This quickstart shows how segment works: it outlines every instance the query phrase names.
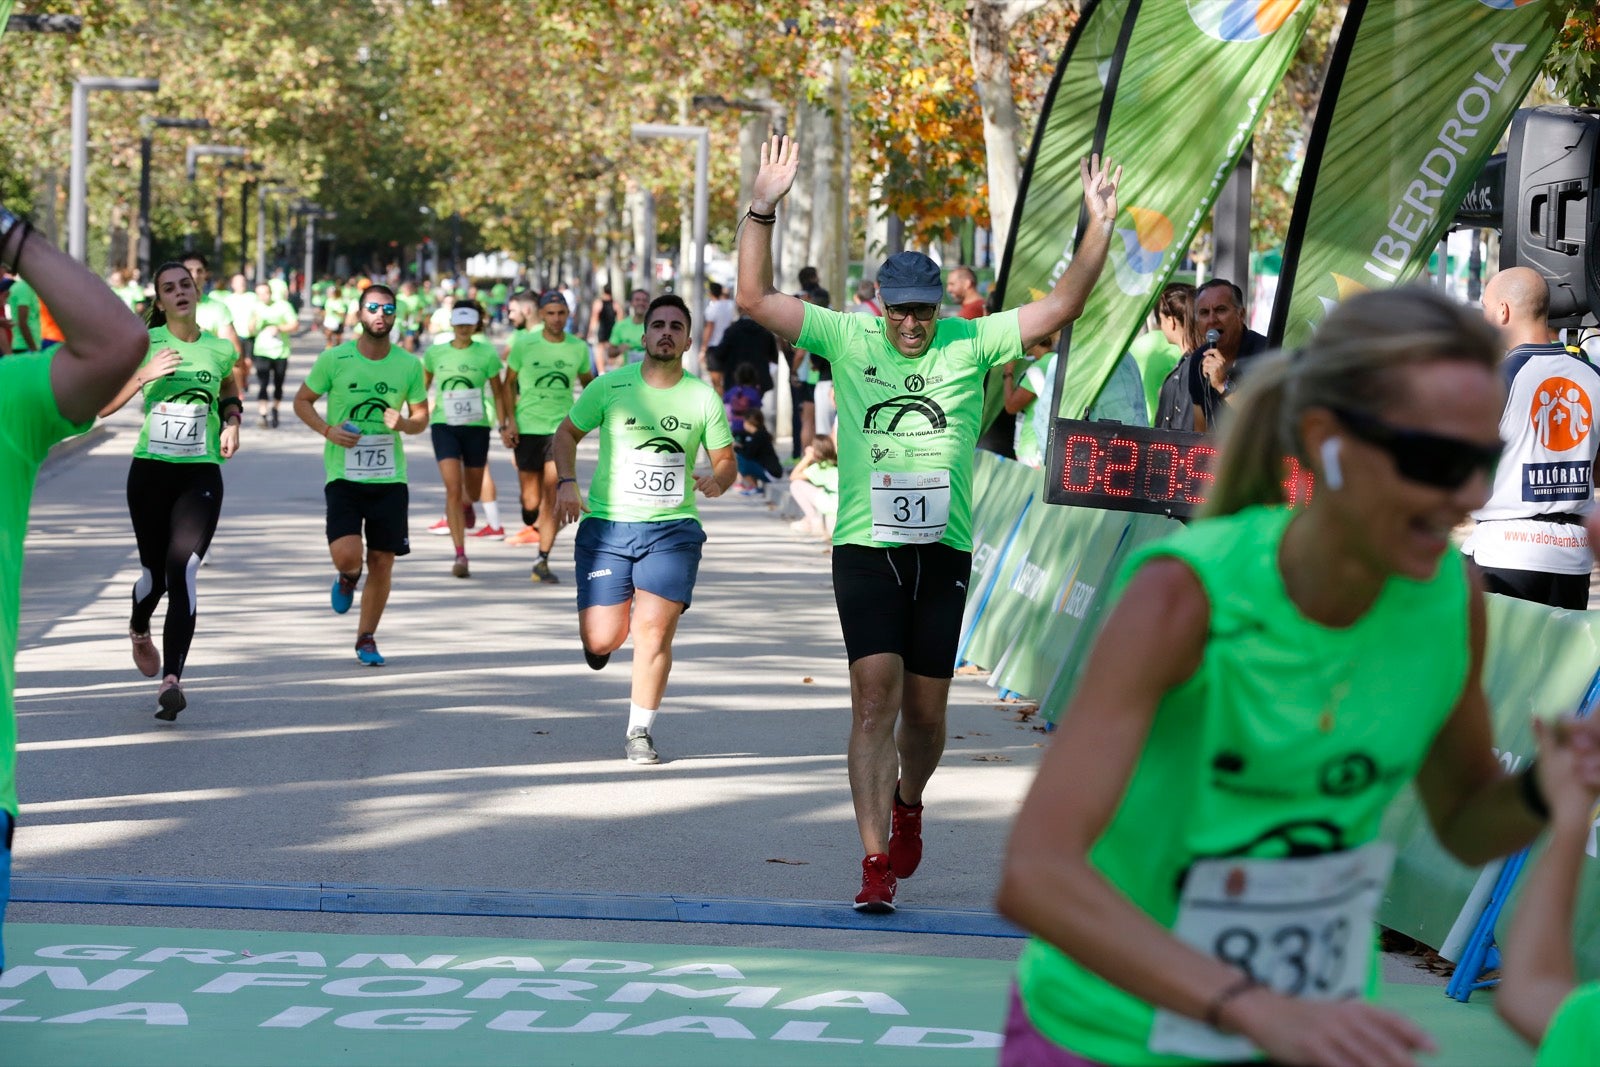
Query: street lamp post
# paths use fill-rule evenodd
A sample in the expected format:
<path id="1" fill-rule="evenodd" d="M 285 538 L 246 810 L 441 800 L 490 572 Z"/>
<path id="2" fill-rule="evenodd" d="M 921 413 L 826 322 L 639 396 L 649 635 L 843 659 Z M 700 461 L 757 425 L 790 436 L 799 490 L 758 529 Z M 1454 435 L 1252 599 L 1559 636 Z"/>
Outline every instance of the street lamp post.
<path id="1" fill-rule="evenodd" d="M 702 314 L 704 307 L 705 275 L 704 249 L 707 238 L 709 142 L 708 127 L 654 124 L 633 124 L 632 135 L 636 138 L 673 138 L 694 140 L 696 145 L 695 184 L 693 215 L 694 265 L 690 305 L 692 314 Z M 698 354 L 698 343 L 691 350 Z M 697 365 L 690 370 L 698 371 Z"/>
<path id="2" fill-rule="evenodd" d="M 74 84 L 71 108 L 71 152 L 69 186 L 68 239 L 68 254 L 82 263 L 87 263 L 87 201 L 86 176 L 88 152 L 88 94 L 92 91 L 135 91 L 154 92 L 160 89 L 159 79 L 111 77 L 87 77 L 77 79 Z"/>
<path id="3" fill-rule="evenodd" d="M 203 157 L 217 157 L 225 159 L 241 159 L 247 155 L 247 149 L 241 146 L 205 144 L 189 146 L 186 152 L 186 177 L 192 183 L 197 179 L 197 161 Z M 223 254 L 222 235 L 224 224 L 224 208 L 222 190 L 222 178 L 219 172 L 217 192 L 215 200 L 216 208 L 215 236 L 212 269 L 220 273 L 224 270 L 222 259 Z"/>
<path id="4" fill-rule="evenodd" d="M 780 138 L 786 134 L 787 116 L 784 106 L 771 99 L 728 99 L 719 95 L 694 95 L 691 102 L 694 107 L 709 110 L 734 110 L 765 114 L 769 118 L 772 134 Z M 774 278 L 782 277 L 784 218 L 787 210 L 781 200 L 773 210 L 779 217 L 772 229 L 772 257 Z"/>
<path id="5" fill-rule="evenodd" d="M 152 265 L 151 196 L 150 172 L 153 148 L 153 129 L 166 128 L 209 129 L 209 121 L 203 118 L 143 117 L 140 121 L 142 134 L 141 139 L 141 156 L 137 261 L 140 279 L 147 279 Z"/>
<path id="6" fill-rule="evenodd" d="M 267 229 L 266 208 L 267 196 L 271 193 L 284 194 L 296 194 L 298 189 L 270 180 L 257 185 L 258 204 L 257 209 L 257 227 L 256 284 L 266 280 L 267 257 L 266 233 Z"/>

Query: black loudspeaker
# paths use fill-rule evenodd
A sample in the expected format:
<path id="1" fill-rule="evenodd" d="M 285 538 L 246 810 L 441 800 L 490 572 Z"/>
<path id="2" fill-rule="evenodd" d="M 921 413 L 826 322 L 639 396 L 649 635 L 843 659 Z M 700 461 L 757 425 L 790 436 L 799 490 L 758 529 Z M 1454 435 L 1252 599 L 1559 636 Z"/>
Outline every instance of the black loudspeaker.
<path id="1" fill-rule="evenodd" d="M 1500 267 L 1527 266 L 1543 274 L 1550 285 L 1550 325 L 1577 326 L 1600 310 L 1600 205 L 1596 201 L 1600 180 L 1600 110 L 1550 106 L 1519 110 L 1512 121 L 1505 171 L 1505 192 Z"/>

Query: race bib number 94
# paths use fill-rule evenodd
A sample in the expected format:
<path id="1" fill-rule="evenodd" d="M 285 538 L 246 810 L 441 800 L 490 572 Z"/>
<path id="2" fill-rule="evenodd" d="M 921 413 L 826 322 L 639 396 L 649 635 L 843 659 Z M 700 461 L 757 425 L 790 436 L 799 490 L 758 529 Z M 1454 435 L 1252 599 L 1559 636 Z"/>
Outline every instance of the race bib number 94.
<path id="1" fill-rule="evenodd" d="M 948 524 L 951 498 L 949 471 L 899 473 L 875 471 L 870 476 L 870 496 L 873 525 L 872 538 L 878 541 L 918 544 L 939 542 Z"/>
<path id="2" fill-rule="evenodd" d="M 393 478 L 397 475 L 396 451 L 399 445 L 395 434 L 361 435 L 357 444 L 345 451 L 345 477 L 350 480 L 365 481 Z"/>
<path id="3" fill-rule="evenodd" d="M 1374 920 L 1394 859 L 1392 846 L 1376 842 L 1352 851 L 1295 859 L 1217 859 L 1195 862 L 1186 880 L 1173 932 L 1181 941 L 1242 971 L 1281 994 L 1306 1000 L 1327 1001 L 1360 998 L 1366 990 L 1372 958 Z M 1249 1059 L 1258 1051 L 1246 1037 L 1221 1033 L 1195 1019 L 1158 1009 L 1149 1041 L 1150 1051 L 1213 1060 L 1235 1061 Z"/>
<path id="4" fill-rule="evenodd" d="M 147 417 L 147 450 L 154 455 L 177 457 L 196 457 L 207 453 L 207 418 L 210 406 L 205 404 L 162 402 L 153 405 Z"/>
<path id="5" fill-rule="evenodd" d="M 486 417 L 486 411 L 481 390 L 467 389 L 445 391 L 441 393 L 447 424 L 454 426 L 470 425 L 483 422 Z"/>
<path id="6" fill-rule="evenodd" d="M 629 503 L 639 506 L 658 508 L 671 508 L 680 506 L 685 498 L 686 456 L 682 453 L 658 453 L 646 451 L 633 451 L 628 457 L 623 479 L 622 491 Z"/>

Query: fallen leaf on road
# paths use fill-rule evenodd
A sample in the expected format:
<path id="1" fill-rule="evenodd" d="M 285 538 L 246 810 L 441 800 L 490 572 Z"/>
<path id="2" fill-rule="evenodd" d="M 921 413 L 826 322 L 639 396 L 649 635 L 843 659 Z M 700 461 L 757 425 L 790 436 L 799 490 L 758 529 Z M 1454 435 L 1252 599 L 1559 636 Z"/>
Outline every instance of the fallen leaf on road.
<path id="1" fill-rule="evenodd" d="M 985 762 L 1011 762 L 1010 757 L 1002 755 L 988 754 L 984 755 L 979 755 L 972 757 L 974 761 Z"/>
<path id="2" fill-rule="evenodd" d="M 965 739 L 965 735 L 953 735 L 953 739 Z"/>
<path id="3" fill-rule="evenodd" d="M 813 684 L 814 680 L 812 677 L 807 676 L 802 678 L 802 684 Z"/>
<path id="4" fill-rule="evenodd" d="M 808 865 L 808 861 L 804 861 L 782 858 L 768 858 L 766 862 L 771 863 L 789 865 Z"/>
<path id="5" fill-rule="evenodd" d="M 968 664 L 957 668 L 955 672 L 956 675 L 978 675 L 986 673 L 983 669 L 974 665 Z"/>

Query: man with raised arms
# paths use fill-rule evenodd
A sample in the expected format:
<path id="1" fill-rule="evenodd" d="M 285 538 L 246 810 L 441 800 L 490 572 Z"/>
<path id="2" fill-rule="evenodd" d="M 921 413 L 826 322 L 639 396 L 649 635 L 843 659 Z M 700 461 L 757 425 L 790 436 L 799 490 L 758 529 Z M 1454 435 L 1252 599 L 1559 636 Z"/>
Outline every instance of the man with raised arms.
<path id="1" fill-rule="evenodd" d="M 705 538 L 694 499 L 696 489 L 709 498 L 721 496 L 737 478 L 732 436 L 721 399 L 702 381 L 685 373 L 682 360 L 692 341 L 690 311 L 679 296 L 668 294 L 656 298 L 645 310 L 645 359 L 591 381 L 556 433 L 554 449 L 557 478 L 556 511 L 563 526 L 585 516 L 574 539 L 580 636 L 588 666 L 600 670 L 633 630 L 634 644 L 631 697 L 624 755 L 633 763 L 658 763 L 652 730 L 670 672 L 673 640 L 681 614 L 689 608 Z M 600 432 L 599 462 L 586 505 L 576 483 L 576 457 L 579 440 L 597 428 Z M 692 475 L 692 463 L 703 445 L 711 458 L 711 475 Z"/>
<path id="2" fill-rule="evenodd" d="M 294 399 L 295 413 L 324 439 L 326 534 L 336 574 L 330 593 L 332 611 L 343 615 L 351 608 L 365 562 L 369 577 L 361 601 L 355 650 L 359 662 L 372 667 L 385 664 L 374 638 L 390 593 L 395 557 L 409 553 L 407 461 L 399 434 L 418 434 L 429 427 L 429 410 L 422 362 L 389 342 L 397 317 L 397 297 L 387 285 L 373 284 L 363 291 L 355 308 L 362 330 L 355 339 L 322 351 Z M 314 409 L 316 400 L 328 396 L 327 420 Z"/>
<path id="3" fill-rule="evenodd" d="M 1068 269 L 1047 296 L 1012 311 L 973 320 L 936 318 L 945 289 L 936 263 L 918 252 L 890 256 L 877 274 L 883 317 L 838 313 L 775 290 L 772 275 L 771 238 L 776 206 L 794 182 L 799 154 L 793 141 L 776 138 L 762 149 L 762 162 L 739 239 L 737 300 L 740 310 L 785 340 L 832 360 L 838 414 L 839 498 L 833 555 L 834 588 L 849 662 L 853 718 L 846 760 L 858 826 L 865 851 L 857 910 L 892 912 L 898 878 L 910 877 L 921 860 L 922 793 L 944 750 L 947 701 L 971 566 L 971 483 L 973 452 L 980 428 L 984 379 L 989 368 L 1021 358 L 1028 347 L 1079 317 L 1106 260 L 1122 169 L 1096 157 L 1080 165 L 1089 225 Z"/>
<path id="4" fill-rule="evenodd" d="M 44 354 L 19 354 L 0 359 L 0 921 L 9 898 L 11 847 L 18 810 L 15 776 L 16 728 L 13 700 L 24 541 L 35 477 L 52 443 L 88 429 L 100 408 L 110 401 L 143 361 L 150 338 L 144 326 L 100 279 L 38 235 L 24 222 L 0 206 L 0 264 L 19 274 L 43 299 L 54 306 L 66 341 Z M 0 971 L 4 966 L 3 945 L 0 941 Z"/>

